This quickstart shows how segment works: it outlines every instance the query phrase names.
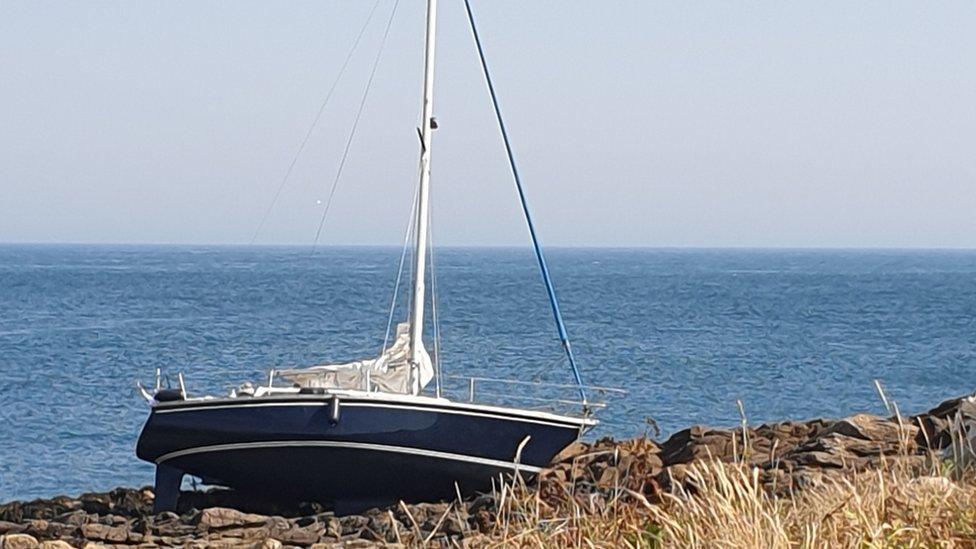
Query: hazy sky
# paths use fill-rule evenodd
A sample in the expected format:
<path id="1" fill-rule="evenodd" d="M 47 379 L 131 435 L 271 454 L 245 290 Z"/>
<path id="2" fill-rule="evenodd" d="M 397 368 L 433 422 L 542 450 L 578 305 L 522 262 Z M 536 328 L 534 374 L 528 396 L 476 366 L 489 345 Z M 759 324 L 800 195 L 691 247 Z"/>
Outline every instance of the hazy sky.
<path id="1" fill-rule="evenodd" d="M 476 0 L 474 6 L 541 237 L 549 245 L 692 246 L 976 246 L 976 2 L 705 2 Z M 372 4 L 373 0 L 300 2 L 196 1 L 45 2 L 0 0 L 0 242 L 248 243 Z M 432 189 L 434 241 L 441 244 L 525 244 L 526 235 L 460 0 L 441 0 L 435 112 L 441 127 L 435 134 Z M 417 173 L 417 127 L 422 63 L 423 1 L 402 0 L 321 241 L 325 244 L 389 244 L 401 241 Z M 334 173 L 393 0 L 384 0 L 257 242 L 310 244 Z"/>

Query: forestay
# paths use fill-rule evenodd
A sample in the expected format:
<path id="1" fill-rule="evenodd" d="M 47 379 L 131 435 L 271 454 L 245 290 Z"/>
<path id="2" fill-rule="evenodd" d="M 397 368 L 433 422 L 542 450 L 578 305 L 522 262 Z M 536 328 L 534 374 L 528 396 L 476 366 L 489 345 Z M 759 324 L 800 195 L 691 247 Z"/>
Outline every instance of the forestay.
<path id="1" fill-rule="evenodd" d="M 410 335 L 408 323 L 401 323 L 397 325 L 395 342 L 377 358 L 342 364 L 319 365 L 301 369 L 295 369 L 279 372 L 280 376 L 303 388 L 317 388 L 359 390 L 367 389 L 390 393 L 409 394 L 419 393 L 433 378 L 434 374 L 431 359 L 425 348 L 421 347 L 415 373 L 411 374 L 410 353 Z"/>

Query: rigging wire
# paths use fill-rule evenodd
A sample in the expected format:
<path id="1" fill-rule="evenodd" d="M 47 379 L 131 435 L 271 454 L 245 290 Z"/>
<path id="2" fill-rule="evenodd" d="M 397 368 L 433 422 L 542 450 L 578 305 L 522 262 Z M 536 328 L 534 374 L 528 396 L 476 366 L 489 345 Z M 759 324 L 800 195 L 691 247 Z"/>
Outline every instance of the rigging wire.
<path id="1" fill-rule="evenodd" d="M 413 203 L 404 236 L 404 240 L 402 250 L 400 256 L 398 269 L 396 277 L 388 316 L 388 320 L 381 354 L 386 351 L 393 323 L 393 319 L 402 278 L 410 237 L 413 231 L 416 206 L 418 200 L 419 191 L 415 193 Z"/>
<path id="2" fill-rule="evenodd" d="M 585 391 L 580 374 L 563 321 L 554 289 L 548 269 L 535 229 L 530 213 L 515 159 L 488 66 L 469 0 L 464 0 L 468 19 L 477 50 L 497 121 L 503 140 L 509 163 L 515 181 L 516 187 L 531 238 L 534 250 L 546 288 L 559 337 L 571 366 L 581 399 L 585 408 L 587 401 Z"/>
<path id="3" fill-rule="evenodd" d="M 396 0 L 394 4 L 387 22 L 379 49 L 374 60 L 356 115 L 348 137 L 322 214 L 318 226 L 312 248 L 313 253 L 318 243 L 325 221 L 329 212 L 340 180 L 342 175 L 346 160 L 365 106 L 380 60 L 385 47 L 400 0 Z"/>
<path id="4" fill-rule="evenodd" d="M 345 72 L 354 53 L 357 49 L 365 32 L 373 18 L 381 0 L 376 0 L 371 9 L 366 19 L 348 52 L 336 76 L 300 144 L 275 192 L 271 202 L 260 221 L 249 243 L 254 244 L 281 194 L 309 140 L 322 116 L 325 109 L 336 89 L 338 84 Z"/>
<path id="5" fill-rule="evenodd" d="M 430 271 L 431 295 L 431 310 L 434 341 L 434 354 L 435 394 L 437 398 L 441 398 L 441 341 L 440 326 L 437 311 L 437 292 L 434 256 L 434 247 L 432 237 L 432 222 L 428 214 L 428 248 Z"/>

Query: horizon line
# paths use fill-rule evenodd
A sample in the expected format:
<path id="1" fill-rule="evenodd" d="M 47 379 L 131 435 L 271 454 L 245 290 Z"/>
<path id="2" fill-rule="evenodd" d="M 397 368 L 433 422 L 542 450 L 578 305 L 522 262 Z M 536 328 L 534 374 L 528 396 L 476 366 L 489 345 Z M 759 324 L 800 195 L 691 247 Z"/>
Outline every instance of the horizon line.
<path id="1" fill-rule="evenodd" d="M 705 250 L 776 251 L 959 251 L 963 252 L 976 251 L 976 247 L 954 246 L 889 245 L 599 245 L 585 244 L 575 245 L 556 244 L 543 246 L 544 249 L 614 250 Z M 361 248 L 384 249 L 402 249 L 401 244 L 332 244 L 324 245 L 281 243 L 262 244 L 242 243 L 117 242 L 10 242 L 0 241 L 0 247 L 80 247 L 185 248 L 289 249 L 348 249 Z M 531 249 L 531 244 L 472 244 L 440 245 L 435 247 L 441 249 Z"/>

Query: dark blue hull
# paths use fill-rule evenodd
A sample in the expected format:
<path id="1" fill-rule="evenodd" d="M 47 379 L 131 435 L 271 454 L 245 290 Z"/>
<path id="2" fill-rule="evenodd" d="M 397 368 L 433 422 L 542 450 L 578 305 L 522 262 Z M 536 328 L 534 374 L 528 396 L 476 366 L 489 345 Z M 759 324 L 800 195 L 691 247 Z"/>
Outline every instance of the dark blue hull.
<path id="1" fill-rule="evenodd" d="M 537 412 L 453 403 L 431 399 L 378 398 L 347 396 L 338 399 L 338 406 L 329 395 L 175 402 L 155 405 L 136 446 L 138 456 L 157 465 L 157 506 L 160 510 L 175 506 L 174 486 L 185 473 L 212 483 L 287 501 L 318 501 L 349 510 L 396 501 L 436 501 L 491 488 L 492 480 L 516 470 L 531 475 L 548 465 L 554 455 L 578 437 L 593 421 Z"/>

